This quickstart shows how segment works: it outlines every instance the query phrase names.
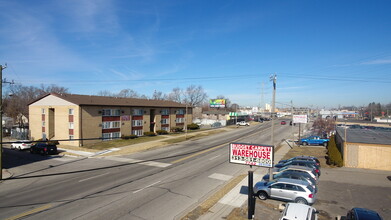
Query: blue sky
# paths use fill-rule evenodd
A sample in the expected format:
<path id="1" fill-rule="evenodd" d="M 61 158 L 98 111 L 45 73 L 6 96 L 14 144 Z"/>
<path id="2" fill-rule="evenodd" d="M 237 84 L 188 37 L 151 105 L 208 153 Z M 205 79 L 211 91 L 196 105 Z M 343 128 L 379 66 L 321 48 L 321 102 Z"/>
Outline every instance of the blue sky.
<path id="1" fill-rule="evenodd" d="M 122 89 L 131 89 L 150 97 L 155 90 L 168 93 L 175 87 L 185 88 L 191 85 L 201 85 L 211 99 L 221 94 L 242 106 L 256 106 L 272 101 L 272 84 L 269 79 L 271 74 L 277 73 L 276 101 L 283 104 L 292 101 L 295 106 L 324 108 L 353 105 L 360 106 L 373 102 L 391 103 L 391 1 L 332 0 L 328 1 L 309 0 L 291 1 L 232 1 L 228 0 L 214 1 L 179 1 L 75 0 L 58 0 L 12 1 L 0 0 L 0 63 L 9 65 L 3 72 L 3 77 L 18 84 L 38 86 L 54 84 L 68 88 L 71 93 L 93 95 L 103 90 L 118 92 Z"/>

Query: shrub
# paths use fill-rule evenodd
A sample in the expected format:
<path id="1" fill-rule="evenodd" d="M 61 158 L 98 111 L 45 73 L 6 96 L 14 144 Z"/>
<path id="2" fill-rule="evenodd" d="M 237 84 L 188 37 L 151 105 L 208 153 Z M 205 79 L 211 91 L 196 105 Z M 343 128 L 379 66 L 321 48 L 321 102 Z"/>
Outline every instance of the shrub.
<path id="1" fill-rule="evenodd" d="M 155 132 L 159 135 L 164 135 L 169 133 L 165 130 L 158 130 Z"/>
<path id="2" fill-rule="evenodd" d="M 190 124 L 186 127 L 190 130 L 195 130 L 200 128 L 199 125 L 195 124 L 196 123 L 192 123 Z"/>
<path id="3" fill-rule="evenodd" d="M 183 128 L 181 127 L 174 127 L 170 129 L 172 130 L 170 131 L 175 132 L 183 132 Z"/>
<path id="4" fill-rule="evenodd" d="M 155 136 L 157 135 L 153 132 L 144 132 L 144 136 Z"/>
<path id="5" fill-rule="evenodd" d="M 328 149 L 328 164 L 333 165 L 337 165 L 335 166 L 342 167 L 343 165 L 343 161 L 341 153 L 338 149 L 336 143 L 335 139 L 335 135 L 334 135 L 330 137 L 330 140 L 327 147 Z"/>
<path id="6" fill-rule="evenodd" d="M 122 135 L 121 138 L 125 140 L 139 138 L 137 137 L 139 136 L 135 135 L 131 134 L 133 135 Z"/>

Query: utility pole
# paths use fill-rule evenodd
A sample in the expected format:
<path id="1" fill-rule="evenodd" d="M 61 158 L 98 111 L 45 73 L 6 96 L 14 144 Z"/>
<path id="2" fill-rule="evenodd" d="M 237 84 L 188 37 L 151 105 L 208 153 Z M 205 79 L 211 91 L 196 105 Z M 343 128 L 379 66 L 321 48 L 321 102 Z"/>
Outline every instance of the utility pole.
<path id="1" fill-rule="evenodd" d="M 0 137 L 0 180 L 2 180 L 2 167 L 3 169 L 2 162 L 3 162 L 2 157 L 2 150 L 3 152 L 2 145 L 3 127 L 2 118 L 2 85 L 3 82 L 2 77 L 2 70 L 6 68 L 8 66 L 6 65 L 3 67 L 1 64 L 0 67 L 0 100 L 0 122 L 1 126 Z"/>
<path id="2" fill-rule="evenodd" d="M 3 108 L 2 93 L 2 84 L 5 83 L 13 84 L 15 82 L 7 82 L 7 80 L 2 78 L 2 70 L 6 68 L 7 68 L 7 64 L 3 65 L 5 66 L 0 65 L 0 101 L 0 122 L 1 126 L 0 135 L 0 179 L 1 181 L 3 177 L 2 174 L 2 168 L 3 170 L 2 161 L 3 163 L 2 155 L 3 147 L 2 149 L 3 129 L 2 116 L 3 112 Z"/>
<path id="3" fill-rule="evenodd" d="M 275 73 L 270 77 L 270 81 L 273 81 L 273 92 L 271 114 L 271 145 L 273 146 L 273 150 L 275 149 L 274 144 L 274 125 L 275 107 L 275 101 L 276 85 L 276 81 L 277 77 Z M 273 179 L 273 173 L 272 168 L 269 168 L 269 180 L 272 181 Z"/>

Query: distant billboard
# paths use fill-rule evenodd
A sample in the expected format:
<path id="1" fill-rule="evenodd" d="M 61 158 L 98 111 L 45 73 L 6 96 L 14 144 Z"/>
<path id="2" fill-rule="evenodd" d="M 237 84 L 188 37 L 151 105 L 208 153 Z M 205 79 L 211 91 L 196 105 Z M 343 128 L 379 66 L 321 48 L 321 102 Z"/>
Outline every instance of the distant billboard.
<path id="1" fill-rule="evenodd" d="M 231 143 L 230 146 L 229 162 L 232 163 L 264 167 L 273 167 L 274 151 L 273 146 L 267 145 L 250 144 L 244 143 Z"/>
<path id="2" fill-rule="evenodd" d="M 293 115 L 293 123 L 307 123 L 307 115 Z"/>
<path id="3" fill-rule="evenodd" d="M 221 108 L 225 108 L 226 106 L 226 100 L 224 99 L 210 99 L 209 104 L 210 102 L 210 107 Z"/>

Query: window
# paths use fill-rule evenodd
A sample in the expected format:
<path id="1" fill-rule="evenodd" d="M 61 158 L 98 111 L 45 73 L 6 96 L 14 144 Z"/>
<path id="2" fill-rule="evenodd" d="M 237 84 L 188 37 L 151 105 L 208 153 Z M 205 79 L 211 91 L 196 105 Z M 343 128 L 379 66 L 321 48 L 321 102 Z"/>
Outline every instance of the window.
<path id="1" fill-rule="evenodd" d="M 103 110 L 102 111 L 102 115 L 105 116 L 120 116 L 120 110 L 118 109 L 105 109 Z"/>
<path id="2" fill-rule="evenodd" d="M 184 118 L 176 118 L 176 123 L 184 123 Z"/>
<path id="3" fill-rule="evenodd" d="M 42 127 L 45 127 L 45 121 L 42 121 Z"/>
<path id="4" fill-rule="evenodd" d="M 103 122 L 102 124 L 102 128 L 104 129 L 119 128 L 120 128 L 120 122 L 118 121 L 112 121 L 110 122 Z"/>
<path id="5" fill-rule="evenodd" d="M 177 114 L 182 115 L 186 114 L 185 113 L 185 109 L 179 109 L 178 111 L 177 109 Z"/>
<path id="6" fill-rule="evenodd" d="M 69 109 L 69 115 L 74 115 L 74 109 Z"/>
<path id="7" fill-rule="evenodd" d="M 134 135 L 141 136 L 143 135 L 143 130 L 132 130 L 132 134 Z"/>
<path id="8" fill-rule="evenodd" d="M 42 114 L 45 114 L 45 109 L 43 107 L 41 110 Z"/>
<path id="9" fill-rule="evenodd" d="M 169 109 L 164 109 L 161 111 L 161 115 L 169 115 Z"/>
<path id="10" fill-rule="evenodd" d="M 169 124 L 169 119 L 162 119 L 161 122 L 163 124 Z"/>
<path id="11" fill-rule="evenodd" d="M 74 129 L 74 123 L 73 122 L 69 122 L 69 129 Z"/>
<path id="12" fill-rule="evenodd" d="M 283 189 L 286 187 L 284 185 L 286 184 L 278 183 L 273 185 L 272 184 L 271 188 L 276 189 Z"/>
<path id="13" fill-rule="evenodd" d="M 120 133 L 121 132 L 114 132 L 110 133 L 103 133 L 103 136 L 102 136 L 104 140 L 108 140 L 118 138 L 121 136 Z"/>
<path id="14" fill-rule="evenodd" d="M 170 128 L 168 127 L 162 127 L 162 130 L 164 130 L 168 132 L 170 131 Z"/>
<path id="15" fill-rule="evenodd" d="M 143 120 L 132 120 L 132 126 L 135 127 L 139 126 L 143 126 Z"/>
<path id="16" fill-rule="evenodd" d="M 73 140 L 74 139 L 74 135 L 69 135 L 69 140 Z"/>
<path id="17" fill-rule="evenodd" d="M 144 115 L 143 114 L 143 110 L 141 109 L 133 109 L 133 115 L 138 116 Z"/>

